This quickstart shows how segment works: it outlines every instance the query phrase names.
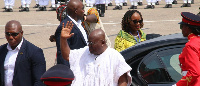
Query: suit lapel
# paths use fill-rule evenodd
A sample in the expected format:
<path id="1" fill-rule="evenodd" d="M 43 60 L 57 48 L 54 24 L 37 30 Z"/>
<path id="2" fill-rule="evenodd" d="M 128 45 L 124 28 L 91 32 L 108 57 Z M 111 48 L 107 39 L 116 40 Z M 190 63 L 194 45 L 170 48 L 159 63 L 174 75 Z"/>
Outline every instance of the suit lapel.
<path id="1" fill-rule="evenodd" d="M 3 47 L 2 45 L 2 49 L 0 51 L 0 71 L 1 75 L 0 73 L 1 78 L 0 76 L 1 80 L 0 78 L 1 81 L 0 82 L 3 82 L 1 83 L 0 84 L 1 85 L 5 84 L 4 83 L 4 62 L 7 54 L 8 52 L 7 45 L 6 43 Z"/>
<path id="2" fill-rule="evenodd" d="M 3 50 L 0 50 L 1 51 L 0 58 L 0 62 L 1 66 L 5 64 L 4 63 L 8 50 L 7 47 L 7 43 L 6 45 L 2 47 L 5 47 L 1 49 Z"/>
<path id="3" fill-rule="evenodd" d="M 81 38 L 85 45 L 87 45 L 82 33 L 78 27 L 76 26 L 74 26 L 76 30 L 77 28 L 78 32 L 78 33 L 82 35 L 80 35 L 81 37 Z"/>
<path id="4" fill-rule="evenodd" d="M 79 35 L 80 33 L 81 35 L 80 34 L 81 38 L 85 45 L 87 45 L 87 44 L 84 38 L 82 33 L 75 23 L 67 16 L 67 17 L 69 20 L 70 22 L 71 20 L 74 25 L 73 28 L 74 28 L 78 31 Z M 66 24 L 65 23 L 65 25 L 66 25 Z"/>
<path id="5" fill-rule="evenodd" d="M 25 58 L 26 45 L 27 41 L 23 38 L 23 42 L 17 56 L 15 64 L 14 75 L 13 80 L 15 77 L 15 75 L 19 66 L 20 60 L 24 58 Z"/>

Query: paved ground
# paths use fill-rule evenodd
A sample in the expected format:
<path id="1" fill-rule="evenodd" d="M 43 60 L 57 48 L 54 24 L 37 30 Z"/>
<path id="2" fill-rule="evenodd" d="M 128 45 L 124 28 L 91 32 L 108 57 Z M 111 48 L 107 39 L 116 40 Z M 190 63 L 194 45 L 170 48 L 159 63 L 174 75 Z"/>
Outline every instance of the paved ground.
<path id="1" fill-rule="evenodd" d="M 54 11 L 36 12 L 36 8 L 31 8 L 35 5 L 35 1 L 33 0 L 30 8 L 30 12 L 19 12 L 18 8 L 21 4 L 20 0 L 16 0 L 14 8 L 14 12 L 9 12 L 11 13 L 5 12 L 7 13 L 3 12 L 3 9 L 0 9 L 0 45 L 1 45 L 7 42 L 5 38 L 4 31 L 4 27 L 6 23 L 10 20 L 16 20 L 20 21 L 23 26 L 24 33 L 24 37 L 31 42 L 37 46 L 43 49 L 47 64 L 47 69 L 53 65 L 55 61 L 56 53 L 56 44 L 49 41 L 49 36 L 54 33 L 59 23 L 56 16 L 56 12 Z M 180 6 L 183 4 L 183 0 L 178 0 L 178 4 L 174 5 L 173 4 L 173 8 L 163 8 L 165 5 L 165 1 L 163 0 L 160 3 L 160 5 L 156 5 L 156 9 L 144 9 L 145 5 L 146 7 L 146 2 L 147 1 L 143 0 L 144 5 L 142 6 L 138 6 L 138 10 L 142 13 L 144 21 L 144 32 L 148 34 L 152 33 L 164 35 L 176 33 L 180 33 L 181 31 L 179 28 L 178 22 L 180 22 L 182 17 L 180 15 L 181 12 L 191 12 L 197 14 L 199 11 L 200 1 L 195 0 L 195 4 L 192 4 L 192 7 L 181 8 Z M 120 23 L 123 16 L 126 11 L 127 11 L 130 4 L 127 5 L 129 6 L 125 6 L 124 5 L 123 10 L 113 10 L 111 9 L 115 7 L 113 6 L 109 6 L 107 11 L 106 9 L 105 17 L 101 17 L 103 23 L 106 31 L 106 33 L 109 37 L 112 43 L 112 48 L 114 45 L 114 40 L 117 34 L 121 28 L 121 24 Z M 4 3 L 3 0 L 1 0 L 0 3 L 0 7 L 4 7 Z"/>

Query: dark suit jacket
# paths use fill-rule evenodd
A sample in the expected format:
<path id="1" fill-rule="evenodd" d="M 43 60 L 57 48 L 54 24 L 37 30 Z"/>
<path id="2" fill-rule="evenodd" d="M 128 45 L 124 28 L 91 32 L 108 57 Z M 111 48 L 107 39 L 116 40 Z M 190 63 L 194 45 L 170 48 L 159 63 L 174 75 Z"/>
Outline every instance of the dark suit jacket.
<path id="1" fill-rule="evenodd" d="M 72 29 L 71 33 L 75 33 L 74 34 L 71 38 L 67 39 L 70 49 L 77 49 L 82 48 L 86 46 L 87 46 L 87 44 L 81 32 L 77 26 L 76 26 L 74 22 L 72 22 L 74 25 Z M 63 59 L 61 54 L 60 47 L 60 36 L 62 28 L 62 26 L 63 22 L 65 26 L 68 20 L 69 21 L 73 21 L 67 16 L 60 24 L 57 29 L 55 33 L 56 40 L 57 52 L 57 63 L 60 64 L 64 64 L 68 66 L 69 66 L 69 62 Z"/>
<path id="2" fill-rule="evenodd" d="M 44 85 L 40 79 L 42 75 L 46 70 L 46 63 L 42 49 L 39 48 L 32 44 L 26 40 L 24 39 L 21 47 L 18 53 L 15 64 L 14 74 L 12 84 L 13 82 L 13 86 L 44 86 Z M 8 51 L 7 48 L 7 44 L 3 44 L 5 45 L 0 46 L 0 86 L 5 86 L 4 73 L 4 62 Z"/>

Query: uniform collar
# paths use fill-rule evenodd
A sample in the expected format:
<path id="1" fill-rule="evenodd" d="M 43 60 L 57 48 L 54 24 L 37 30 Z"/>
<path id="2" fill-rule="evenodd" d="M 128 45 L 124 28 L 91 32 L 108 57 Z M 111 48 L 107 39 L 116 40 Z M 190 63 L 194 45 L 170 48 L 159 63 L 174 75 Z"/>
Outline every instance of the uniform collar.
<path id="1" fill-rule="evenodd" d="M 188 36 L 188 40 L 191 40 L 189 39 L 199 36 L 197 35 L 196 35 L 192 33 L 191 32 Z"/>

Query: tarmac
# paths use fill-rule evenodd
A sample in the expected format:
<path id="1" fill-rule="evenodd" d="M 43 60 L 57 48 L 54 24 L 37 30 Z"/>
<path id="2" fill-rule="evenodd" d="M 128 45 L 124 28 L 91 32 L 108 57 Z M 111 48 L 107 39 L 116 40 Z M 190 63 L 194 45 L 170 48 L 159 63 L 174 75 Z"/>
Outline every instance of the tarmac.
<path id="1" fill-rule="evenodd" d="M 49 36 L 53 34 L 57 28 L 60 22 L 57 19 L 57 15 L 55 11 L 47 11 L 36 12 L 36 8 L 33 8 L 34 4 L 35 6 L 35 1 L 33 0 L 30 6 L 30 11 L 28 12 L 19 12 L 20 9 L 18 8 L 21 4 L 21 0 L 16 0 L 15 5 L 13 11 L 15 12 L 3 12 L 4 9 L 0 9 L 0 45 L 7 43 L 4 32 L 5 30 L 5 25 L 8 21 L 13 20 L 17 20 L 21 22 L 23 28 L 24 34 L 24 38 L 39 47 L 42 48 L 45 56 L 47 68 L 48 69 L 54 65 L 55 64 L 56 54 L 56 43 L 54 42 L 50 42 L 49 40 Z M 173 3 L 172 8 L 162 8 L 166 5 L 164 0 L 160 1 L 160 5 L 155 5 L 155 9 L 143 9 L 147 6 L 146 0 L 143 0 L 143 6 L 138 6 L 137 10 L 141 12 L 144 20 L 144 24 L 143 29 L 144 33 L 149 34 L 156 34 L 165 35 L 177 33 L 181 33 L 180 26 L 178 23 L 182 20 L 181 13 L 182 12 L 190 12 L 196 14 L 199 12 L 200 2 L 200 0 L 195 0 L 193 5 L 192 3 L 190 7 L 186 7 L 180 8 L 183 3 L 183 1 L 182 0 L 178 0 L 178 4 L 174 4 Z M 129 0 L 128 1 L 128 6 L 123 6 L 123 10 L 112 10 L 115 6 L 114 0 L 113 1 L 113 6 L 109 6 L 107 11 L 106 9 L 105 17 L 101 17 L 106 33 L 108 36 L 112 44 L 112 49 L 114 46 L 114 41 L 116 37 L 116 36 L 121 28 L 121 21 L 123 16 L 125 12 L 129 10 L 130 5 Z M 4 6 L 4 1 L 2 0 L 0 2 L 0 7 L 3 8 Z M 48 7 L 50 7 L 51 4 L 50 1 Z M 46 8 L 48 10 L 51 8 Z"/>

